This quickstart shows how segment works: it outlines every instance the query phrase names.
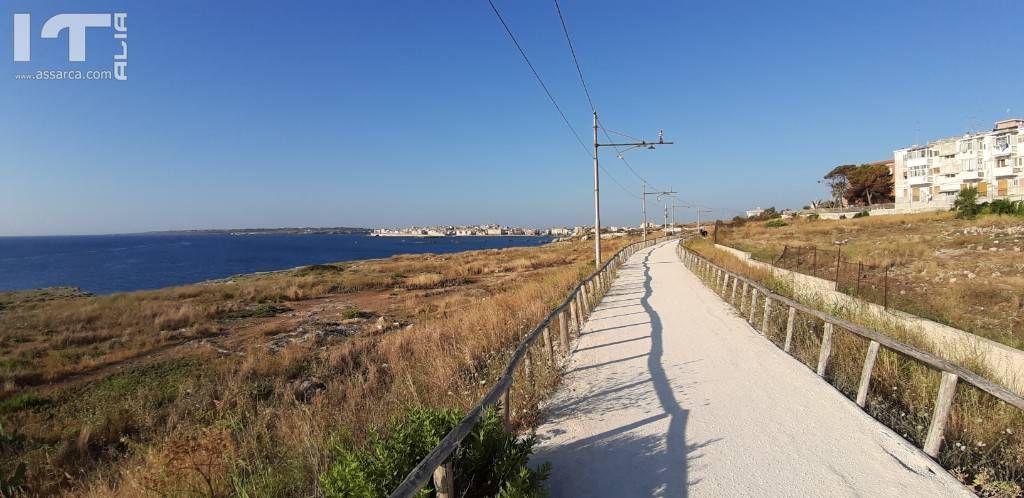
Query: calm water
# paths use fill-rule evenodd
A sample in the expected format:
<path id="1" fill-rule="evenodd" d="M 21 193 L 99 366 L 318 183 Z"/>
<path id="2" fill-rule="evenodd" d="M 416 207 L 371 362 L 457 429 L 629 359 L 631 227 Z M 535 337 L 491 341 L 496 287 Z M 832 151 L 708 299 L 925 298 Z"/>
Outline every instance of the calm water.
<path id="1" fill-rule="evenodd" d="M 33 237 L 0 237 L 0 291 L 71 285 L 98 294 L 165 287 L 252 272 L 284 269 L 311 264 L 384 257 L 406 253 L 447 253 L 468 250 L 540 245 L 549 241 L 549 237 L 456 237 L 434 238 L 399 237 L 371 237 L 359 235 L 252 235 L 248 236 L 143 234 L 132 235 Z"/>

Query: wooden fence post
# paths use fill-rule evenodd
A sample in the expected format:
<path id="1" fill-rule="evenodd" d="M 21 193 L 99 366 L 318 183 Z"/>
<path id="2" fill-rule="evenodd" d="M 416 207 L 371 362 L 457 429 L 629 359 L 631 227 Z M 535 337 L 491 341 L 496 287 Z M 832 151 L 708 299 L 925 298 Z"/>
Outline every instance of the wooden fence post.
<path id="1" fill-rule="evenodd" d="M 756 287 L 751 289 L 751 294 L 749 308 L 749 315 L 748 322 L 753 326 L 755 323 L 756 302 L 758 291 Z"/>
<path id="2" fill-rule="evenodd" d="M 742 314 L 744 310 L 744 303 L 745 303 L 748 291 L 748 282 L 744 280 L 742 290 L 737 308 L 740 313 Z"/>
<path id="3" fill-rule="evenodd" d="M 568 355 L 570 351 L 569 341 L 568 322 L 565 309 L 558 314 L 560 338 L 561 345 L 564 353 Z"/>
<path id="4" fill-rule="evenodd" d="M 580 331 L 583 328 L 586 320 L 586 312 L 584 291 L 581 289 L 577 295 L 577 301 L 578 313 L 580 321 Z"/>
<path id="5" fill-rule="evenodd" d="M 761 331 L 762 335 L 768 335 L 768 328 L 771 311 L 771 297 L 767 295 L 765 296 L 763 318 L 762 320 Z"/>
<path id="6" fill-rule="evenodd" d="M 817 374 L 823 377 L 825 373 L 831 352 L 833 328 L 832 323 L 826 322 L 824 326 L 823 336 L 820 348 L 817 370 Z"/>
<path id="7" fill-rule="evenodd" d="M 730 303 L 735 306 L 736 304 L 736 293 L 738 285 L 738 277 L 734 277 L 732 281 L 731 295 L 730 299 Z"/>
<path id="8" fill-rule="evenodd" d="M 572 321 L 572 325 L 576 332 L 578 332 L 582 329 L 582 325 L 577 311 L 577 298 L 575 295 L 570 301 L 569 305 L 569 309 L 571 316 Z"/>
<path id="9" fill-rule="evenodd" d="M 943 371 L 930 425 L 924 445 L 923 451 L 933 458 L 937 458 L 944 437 L 944 433 L 951 409 L 959 376 Z"/>
<path id="10" fill-rule="evenodd" d="M 856 403 L 863 409 L 866 405 L 866 397 L 868 393 L 871 376 L 876 359 L 879 347 L 879 343 L 873 340 L 869 344 L 861 374 L 856 400 Z"/>
<path id="11" fill-rule="evenodd" d="M 789 308 L 786 329 L 786 335 L 783 349 L 786 353 L 790 352 L 792 345 L 792 339 L 795 325 L 796 309 L 791 306 Z"/>
<path id="12" fill-rule="evenodd" d="M 549 364 L 554 364 L 555 360 L 552 342 L 550 336 L 550 331 L 551 327 L 550 324 L 544 328 L 542 333 L 543 337 L 544 346 L 548 356 Z"/>
<path id="13" fill-rule="evenodd" d="M 434 470 L 433 477 L 433 481 L 435 486 L 437 498 L 455 498 L 454 487 L 454 474 L 453 463 L 449 460 Z"/>
<path id="14" fill-rule="evenodd" d="M 511 428 L 511 413 L 512 409 L 511 404 L 511 396 L 512 384 L 510 382 L 508 387 L 502 395 L 500 401 L 500 412 L 505 428 Z"/>

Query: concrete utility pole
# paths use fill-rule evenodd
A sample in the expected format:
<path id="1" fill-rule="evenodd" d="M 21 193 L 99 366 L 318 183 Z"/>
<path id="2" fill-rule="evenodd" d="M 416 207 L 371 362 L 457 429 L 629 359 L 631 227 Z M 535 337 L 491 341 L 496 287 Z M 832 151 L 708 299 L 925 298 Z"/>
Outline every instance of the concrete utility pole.
<path id="1" fill-rule="evenodd" d="M 598 122 L 598 116 L 596 110 L 593 114 L 593 141 L 594 145 L 593 162 L 594 184 L 594 197 L 595 219 L 594 229 L 595 243 L 595 267 L 600 269 L 601 261 L 601 244 L 600 229 L 601 225 L 600 216 L 600 201 L 599 178 L 599 163 Z"/>
<path id="2" fill-rule="evenodd" d="M 656 195 L 659 200 L 662 196 L 666 196 L 678 193 L 673 191 L 649 192 L 646 191 L 646 183 L 643 183 L 642 188 L 642 196 L 643 224 L 643 240 L 647 241 L 647 225 L 646 202 L 646 195 Z"/>
<path id="3" fill-rule="evenodd" d="M 672 206 L 673 209 L 680 208 L 694 208 L 696 212 L 697 220 L 697 231 L 699 232 L 701 227 L 700 216 L 701 213 L 708 213 L 713 212 L 713 210 L 696 205 L 682 204 L 677 205 Z"/>
<path id="4" fill-rule="evenodd" d="M 602 144 L 598 142 L 598 130 L 599 124 L 597 111 L 593 113 L 593 131 L 594 140 L 593 144 L 594 148 L 593 158 L 594 164 L 594 195 L 595 217 L 594 235 L 595 239 L 595 267 L 599 268 L 601 264 L 601 240 L 600 203 L 599 162 L 599 147 L 616 147 L 639 148 L 655 149 L 655 145 L 669 145 L 674 143 L 670 141 L 667 142 L 663 140 L 662 132 L 659 131 L 658 142 L 648 142 L 643 140 L 633 143 L 610 143 Z M 645 231 L 646 229 L 646 219 L 645 221 Z M 645 204 L 644 211 L 646 211 Z"/>

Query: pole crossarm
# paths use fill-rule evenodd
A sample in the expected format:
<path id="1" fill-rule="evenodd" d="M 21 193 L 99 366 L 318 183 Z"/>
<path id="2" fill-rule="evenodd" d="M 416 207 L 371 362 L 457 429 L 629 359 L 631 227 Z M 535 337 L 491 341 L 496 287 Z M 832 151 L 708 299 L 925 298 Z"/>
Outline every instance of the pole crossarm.
<path id="1" fill-rule="evenodd" d="M 662 130 L 658 134 L 658 140 L 654 142 L 643 141 L 627 143 L 598 143 L 598 132 L 600 124 L 597 112 L 594 108 L 593 117 L 593 153 L 594 195 L 594 232 L 595 266 L 600 268 L 601 262 L 601 229 L 600 204 L 599 151 L 601 147 L 617 147 L 654 149 L 656 145 L 670 145 L 674 142 L 663 140 Z M 641 197 L 643 203 L 644 217 L 644 240 L 646 240 L 646 191 Z M 640 179 L 644 181 L 643 189 L 647 188 L 646 180 Z M 623 151 L 619 151 L 620 159 Z"/>
<path id="2" fill-rule="evenodd" d="M 630 143 L 595 143 L 595 147 L 640 147 L 660 145 L 670 145 L 675 143 L 671 141 L 664 141 L 652 142 L 640 141 L 642 142 Z"/>

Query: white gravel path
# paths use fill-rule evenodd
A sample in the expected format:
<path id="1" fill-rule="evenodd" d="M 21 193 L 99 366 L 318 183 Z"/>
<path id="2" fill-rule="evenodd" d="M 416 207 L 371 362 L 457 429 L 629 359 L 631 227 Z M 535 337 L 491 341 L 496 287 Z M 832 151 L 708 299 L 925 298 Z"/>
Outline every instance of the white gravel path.
<path id="1" fill-rule="evenodd" d="M 565 381 L 545 407 L 545 421 L 537 431 L 541 441 L 533 462 L 551 461 L 554 467 L 549 486 L 553 497 L 713 496 L 973 496 L 931 459 L 870 417 L 808 369 L 764 339 L 680 263 L 671 242 L 634 254 L 586 325 L 569 364 Z"/>

